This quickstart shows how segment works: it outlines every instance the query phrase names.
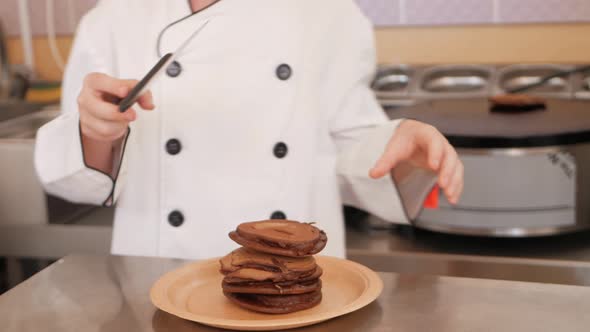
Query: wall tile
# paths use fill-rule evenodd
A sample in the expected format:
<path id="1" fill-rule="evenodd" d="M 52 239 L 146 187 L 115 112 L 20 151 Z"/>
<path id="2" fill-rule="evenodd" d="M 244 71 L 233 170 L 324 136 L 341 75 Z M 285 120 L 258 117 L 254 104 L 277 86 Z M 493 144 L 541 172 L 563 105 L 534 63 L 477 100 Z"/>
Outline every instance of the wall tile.
<path id="1" fill-rule="evenodd" d="M 0 7 L 0 20 L 4 29 L 5 33 L 10 36 L 14 35 L 18 35 L 20 33 L 18 15 L 17 16 L 18 10 L 17 12 L 18 6 L 16 2 L 20 0 L 0 0 L 2 3 Z"/>
<path id="2" fill-rule="evenodd" d="M 546 22 L 544 21 L 560 22 L 590 21 L 590 0 L 497 0 L 499 9 L 499 21 L 506 23 Z"/>
<path id="3" fill-rule="evenodd" d="M 405 3 L 405 11 L 406 23 L 411 25 L 416 24 L 420 25 L 427 24 L 439 25 L 440 24 L 464 24 L 493 23 L 494 0 L 403 0 Z"/>
<path id="4" fill-rule="evenodd" d="M 31 8 L 31 21 L 33 34 L 38 35 L 42 35 L 46 34 L 46 0 L 29 0 Z M 57 35 L 71 34 L 73 30 L 70 26 L 67 11 L 67 2 L 64 0 L 54 0 L 54 14 L 55 18 L 54 21 L 55 31 Z M 75 23 L 77 23 L 77 16 L 75 19 Z"/>
<path id="5" fill-rule="evenodd" d="M 406 24 L 411 25 L 430 25 L 483 24 L 494 23 L 494 1 L 497 7 L 497 23 L 562 22 L 590 22 L 590 0 L 356 0 L 363 11 L 378 26 L 386 26 Z M 0 0 L 0 17 L 7 35 L 11 36 L 20 35 L 17 0 Z M 45 12 L 46 0 L 29 0 L 32 28 L 34 35 L 46 35 Z M 73 34 L 72 27 L 67 17 L 67 6 L 68 0 L 54 0 L 56 20 L 55 25 L 57 35 Z M 97 0 L 72 0 L 75 14 L 74 25 L 78 23 L 80 17 L 96 4 Z"/>
<path id="6" fill-rule="evenodd" d="M 94 6 L 97 0 L 75 0 L 71 1 L 74 7 L 74 15 L 73 26 L 70 24 L 67 12 L 67 0 L 54 0 L 55 28 L 56 34 L 61 35 L 68 34 L 72 34 L 81 16 Z M 20 33 L 18 10 L 17 0 L 0 0 L 3 3 L 0 7 L 0 18 L 6 31 L 7 35 L 12 36 L 19 35 Z M 46 0 L 29 0 L 30 14 L 30 18 L 33 35 L 46 35 Z"/>
<path id="7" fill-rule="evenodd" d="M 375 25 L 382 26 L 395 25 L 400 23 L 399 0 L 357 0 L 358 4 L 367 16 L 372 20 Z"/>

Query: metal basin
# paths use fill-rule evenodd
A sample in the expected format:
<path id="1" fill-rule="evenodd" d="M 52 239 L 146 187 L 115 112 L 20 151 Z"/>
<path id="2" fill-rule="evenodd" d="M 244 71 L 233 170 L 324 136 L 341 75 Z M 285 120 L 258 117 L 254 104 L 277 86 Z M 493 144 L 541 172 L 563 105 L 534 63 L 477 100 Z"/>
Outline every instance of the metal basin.
<path id="1" fill-rule="evenodd" d="M 379 68 L 375 79 L 372 84 L 372 88 L 376 95 L 383 104 L 387 104 L 388 107 L 395 108 L 406 106 L 409 104 L 413 103 L 413 99 L 410 95 L 415 85 L 415 79 L 416 73 L 415 69 L 402 65 L 390 65 Z"/>
<path id="2" fill-rule="evenodd" d="M 586 73 L 578 75 L 573 79 L 575 79 L 574 84 L 574 89 L 575 97 L 579 99 L 590 99 L 590 73 Z"/>
<path id="3" fill-rule="evenodd" d="M 487 94 L 491 85 L 492 75 L 491 69 L 484 67 L 467 65 L 463 66 L 454 65 L 452 66 L 446 66 L 434 67 L 424 72 L 421 79 L 420 88 L 422 92 L 430 95 L 459 97 L 457 96 L 467 97 L 476 94 Z"/>
<path id="4" fill-rule="evenodd" d="M 514 65 L 502 69 L 499 74 L 498 87 L 501 91 L 507 91 L 520 88 L 532 84 L 539 82 L 542 78 L 571 68 L 566 66 L 548 65 Z M 542 86 L 531 89 L 528 93 L 544 94 L 554 96 L 568 97 L 572 91 L 572 85 L 570 77 L 558 77 L 552 79 Z"/>
<path id="5" fill-rule="evenodd" d="M 380 68 L 372 85 L 373 90 L 382 95 L 401 94 L 407 93 L 412 79 L 413 71 L 406 67 L 402 66 L 390 66 L 386 67 Z"/>
<path id="6" fill-rule="evenodd" d="M 33 112 L 39 111 L 46 105 L 35 103 L 30 103 L 19 100 L 11 99 L 6 100 L 0 100 L 0 122 L 12 119 L 18 117 L 27 115 Z"/>
<path id="7" fill-rule="evenodd" d="M 12 119 L 0 122 L 0 140 L 11 139 L 23 139 L 28 140 L 32 143 L 38 129 L 46 123 L 50 121 L 59 115 L 59 110 L 44 110 L 13 118 Z"/>

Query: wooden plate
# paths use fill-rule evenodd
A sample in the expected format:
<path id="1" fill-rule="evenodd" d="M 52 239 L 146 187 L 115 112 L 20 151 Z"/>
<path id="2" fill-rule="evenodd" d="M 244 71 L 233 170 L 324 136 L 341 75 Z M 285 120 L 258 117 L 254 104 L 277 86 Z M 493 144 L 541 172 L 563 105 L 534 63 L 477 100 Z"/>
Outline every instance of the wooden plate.
<path id="1" fill-rule="evenodd" d="M 160 309 L 176 316 L 203 324 L 221 328 L 237 330 L 279 330 L 311 325 L 355 311 L 369 304 L 379 296 L 383 288 L 382 280 L 376 273 L 366 267 L 351 261 L 329 257 L 320 256 L 315 258 L 324 271 L 322 278 L 323 286 L 322 290 L 323 296 L 322 302 L 316 307 L 302 311 L 281 315 L 274 315 L 252 312 L 237 306 L 226 299 L 221 290 L 222 276 L 219 271 L 218 259 L 196 262 L 168 273 L 159 279 L 152 288 L 150 294 L 152 303 Z"/>

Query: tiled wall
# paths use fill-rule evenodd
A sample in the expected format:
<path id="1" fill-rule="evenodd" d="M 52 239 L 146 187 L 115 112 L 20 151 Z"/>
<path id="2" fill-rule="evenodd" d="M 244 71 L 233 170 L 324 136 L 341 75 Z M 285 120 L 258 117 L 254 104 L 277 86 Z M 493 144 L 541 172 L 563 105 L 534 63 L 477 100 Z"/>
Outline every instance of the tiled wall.
<path id="1" fill-rule="evenodd" d="M 414 24 L 450 24 L 471 23 L 490 22 L 493 18 L 493 1 L 477 0 L 410 0 L 404 2 L 404 7 L 405 18 L 404 22 Z"/>
<path id="2" fill-rule="evenodd" d="M 498 23 L 562 22 L 590 22 L 590 0 L 356 0 L 364 11 L 374 22 L 378 26 L 423 25 L 489 24 Z M 68 3 L 72 4 L 74 16 L 74 25 L 82 14 L 94 5 L 97 0 L 54 0 L 56 18 L 55 22 L 57 35 L 72 34 L 73 28 L 68 16 Z M 20 31 L 17 12 L 17 2 L 22 0 L 0 0 L 0 18 L 8 35 L 18 35 Z M 33 33 L 37 35 L 42 35 L 46 33 L 46 26 L 45 13 L 46 0 L 29 0 Z M 165 1 L 187 1 L 185 0 L 161 0 Z"/>
<path id="3" fill-rule="evenodd" d="M 446 25 L 469 24 L 520 23 L 545 22 L 590 22 L 590 0 L 357 0 L 360 6 L 371 19 L 379 26 L 414 25 Z"/>
<path id="4" fill-rule="evenodd" d="M 549 21 L 590 21 L 590 0 L 500 0 L 500 5 L 498 8 L 498 14 L 502 21 L 511 23 L 520 22 L 530 22 L 542 19 Z"/>
<path id="5" fill-rule="evenodd" d="M 97 0 L 54 0 L 55 30 L 58 35 L 72 35 L 79 18 L 93 6 Z M 0 0 L 0 18 L 7 35 L 12 36 L 20 34 L 20 30 L 18 12 L 18 0 Z M 42 35 L 46 34 L 46 0 L 28 0 L 30 12 L 30 19 L 33 34 L 38 35 Z M 68 15 L 68 4 L 72 4 L 73 21 L 71 25 Z"/>

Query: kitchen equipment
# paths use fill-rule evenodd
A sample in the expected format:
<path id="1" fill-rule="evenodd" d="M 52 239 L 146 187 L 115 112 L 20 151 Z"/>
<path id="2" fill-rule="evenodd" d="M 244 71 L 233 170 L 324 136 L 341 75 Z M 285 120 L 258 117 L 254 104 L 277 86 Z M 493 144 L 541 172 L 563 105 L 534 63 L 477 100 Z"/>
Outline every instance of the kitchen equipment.
<path id="1" fill-rule="evenodd" d="M 34 137 L 38 128 L 58 115 L 59 111 L 55 110 L 47 110 L 35 112 L 8 120 L 0 122 L 0 154 L 2 158 L 0 165 L 0 213 L 0 224 L 43 224 L 49 221 L 46 196 L 34 169 Z"/>
<path id="2" fill-rule="evenodd" d="M 493 72 L 491 68 L 487 66 L 477 65 L 443 65 L 425 69 L 420 78 L 419 90 L 418 92 L 427 98 L 449 98 L 461 96 L 467 94 L 480 96 L 489 94 Z"/>
<path id="3" fill-rule="evenodd" d="M 553 234 L 590 228 L 590 102 L 558 99 L 548 99 L 543 110 L 516 114 L 491 112 L 489 100 L 482 98 L 477 99 L 433 100 L 422 102 L 415 106 L 393 110 L 389 114 L 396 118 L 411 118 L 431 124 L 438 128 L 458 151 L 465 166 L 465 186 L 462 198 L 457 206 L 451 206 L 439 191 L 433 192 L 438 201 L 437 205 L 423 209 L 414 221 L 415 226 L 432 230 L 460 234 L 515 237 Z"/>
<path id="4" fill-rule="evenodd" d="M 322 276 L 322 301 L 319 305 L 303 311 L 282 315 L 272 315 L 252 312 L 235 305 L 224 297 L 221 287 L 222 276 L 219 271 L 219 263 L 217 259 L 197 262 L 170 272 L 157 281 L 151 289 L 150 297 L 154 305 L 160 309 L 176 316 L 211 326 L 234 330 L 269 330 L 274 331 L 311 325 L 361 309 L 375 300 L 383 291 L 383 282 L 375 272 L 357 263 L 332 257 L 317 256 L 317 262 L 325 272 Z"/>
<path id="5" fill-rule="evenodd" d="M 381 102 L 386 104 L 390 107 L 399 107 L 413 105 L 414 101 L 411 94 L 415 87 L 417 81 L 418 69 L 403 65 L 382 66 L 378 71 L 375 79 L 371 87 Z"/>
<path id="6" fill-rule="evenodd" d="M 26 77 L 22 73 L 14 72 L 11 69 L 8 62 L 8 58 L 6 41 L 1 22 L 0 23 L 0 101 L 12 98 L 24 99 L 29 85 Z"/>
<path id="7" fill-rule="evenodd" d="M 13 110 L 11 115 L 8 109 L 2 115 L 8 114 L 13 116 L 0 122 L 0 154 L 2 158 L 0 165 L 0 225 L 45 225 L 51 223 L 67 223 L 92 209 L 90 206 L 72 204 L 46 194 L 37 177 L 34 167 L 34 153 L 36 132 L 41 126 L 58 116 L 60 111 L 56 108 L 48 107 L 42 110 L 20 108 Z"/>
<path id="8" fill-rule="evenodd" d="M 574 73 L 575 68 L 567 65 L 543 64 L 519 64 L 517 65 L 512 65 L 502 68 L 498 72 L 498 77 L 495 87 L 495 94 L 526 92 L 546 97 L 565 98 L 572 98 L 572 76 L 570 75 Z"/>
<path id="9" fill-rule="evenodd" d="M 535 88 L 526 92 L 538 96 L 566 99 L 590 99 L 590 72 L 583 71 L 583 67 L 575 67 L 570 65 L 550 64 L 531 64 L 497 65 L 463 64 L 420 66 L 387 64 L 380 66 L 372 87 L 381 104 L 389 109 L 414 105 L 417 101 L 433 99 L 461 99 L 504 94 L 534 84 Z M 538 86 L 547 75 L 554 75 Z"/>
<path id="10" fill-rule="evenodd" d="M 413 83 L 415 75 L 415 70 L 409 67 L 401 65 L 397 65 L 393 66 L 388 66 L 380 68 L 372 85 L 373 90 L 376 92 L 377 96 L 386 98 L 390 96 L 407 96 L 411 85 Z"/>
<path id="11" fill-rule="evenodd" d="M 563 85 L 562 81 L 560 80 L 555 81 L 556 79 L 565 77 L 566 78 L 572 75 L 578 73 L 584 73 L 590 71 L 590 66 L 584 66 L 558 72 L 542 77 L 532 79 L 530 84 L 516 87 L 507 90 L 508 93 L 520 93 L 525 92 L 531 90 L 535 88 L 540 88 L 546 85 L 550 84 L 554 82 L 559 83 L 556 85 Z"/>
<path id="12" fill-rule="evenodd" d="M 10 94 L 10 73 L 8 63 L 6 44 L 3 27 L 0 21 L 0 100 L 8 98 Z"/>
<path id="13" fill-rule="evenodd" d="M 574 83 L 574 97 L 578 99 L 590 99 L 590 71 L 584 71 L 586 72 L 579 73 L 573 77 Z"/>

